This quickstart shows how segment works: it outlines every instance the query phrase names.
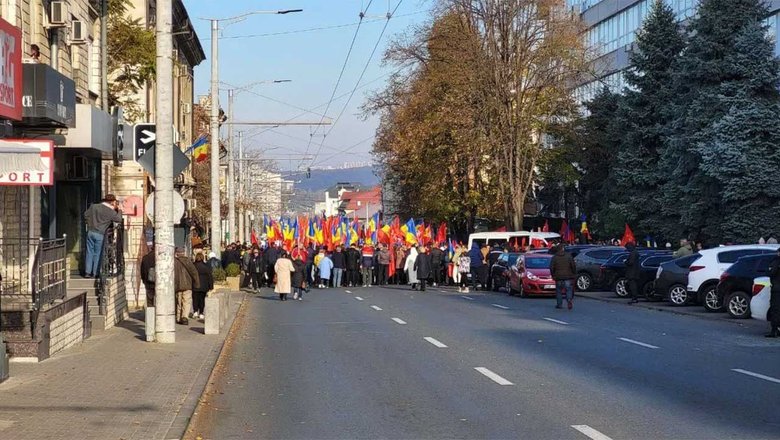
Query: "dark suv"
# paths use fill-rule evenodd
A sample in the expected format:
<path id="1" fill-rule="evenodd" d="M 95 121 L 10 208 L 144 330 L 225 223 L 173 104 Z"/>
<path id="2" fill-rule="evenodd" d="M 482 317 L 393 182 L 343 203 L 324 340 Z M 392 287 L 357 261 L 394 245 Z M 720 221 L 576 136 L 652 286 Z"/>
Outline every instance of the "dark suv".
<path id="1" fill-rule="evenodd" d="M 640 278 L 638 282 L 639 294 L 646 297 L 649 300 L 659 300 L 652 295 L 653 285 L 657 271 L 660 265 L 674 259 L 669 251 L 644 250 L 639 252 Z M 607 262 L 602 265 L 602 279 L 605 286 L 609 286 L 612 291 L 619 297 L 624 298 L 628 297 L 629 293 L 626 284 L 627 279 L 625 275 L 627 267 L 625 263 L 629 253 L 622 253 L 615 255 Z"/>
<path id="2" fill-rule="evenodd" d="M 579 291 L 586 291 L 595 289 L 601 285 L 601 274 L 600 267 L 616 253 L 626 252 L 624 247 L 610 246 L 608 247 L 595 247 L 581 250 L 575 258 L 577 270 L 576 289 Z"/>
<path id="3" fill-rule="evenodd" d="M 657 272 L 652 295 L 658 299 L 667 299 L 673 306 L 681 306 L 689 304 L 695 300 L 687 292 L 689 268 L 693 262 L 699 258 L 700 254 L 696 253 L 688 256 L 681 257 L 677 259 L 661 264 Z"/>
<path id="4" fill-rule="evenodd" d="M 741 257 L 722 274 L 716 290 L 718 300 L 725 308 L 732 317 L 740 319 L 750 318 L 750 305 L 753 282 L 756 277 L 766 276 L 768 267 L 775 254 L 761 254 Z"/>
<path id="5" fill-rule="evenodd" d="M 490 270 L 491 284 L 493 291 L 498 292 L 501 287 L 506 287 L 508 282 L 508 274 L 509 268 L 515 264 L 520 254 L 521 253 L 501 253 L 495 263 L 492 265 Z"/>

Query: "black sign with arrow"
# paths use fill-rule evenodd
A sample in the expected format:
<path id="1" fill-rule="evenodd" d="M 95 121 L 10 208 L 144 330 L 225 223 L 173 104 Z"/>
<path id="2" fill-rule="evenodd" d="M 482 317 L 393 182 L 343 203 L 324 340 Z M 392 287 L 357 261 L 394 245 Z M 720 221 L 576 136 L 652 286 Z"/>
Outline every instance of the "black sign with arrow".
<path id="1" fill-rule="evenodd" d="M 137 124 L 134 128 L 134 149 L 135 159 L 154 179 L 155 173 L 155 156 L 154 152 L 156 147 L 156 128 L 155 124 L 146 123 L 142 124 Z M 173 146 L 173 176 L 176 177 L 190 164 L 190 160 L 178 147 Z"/>

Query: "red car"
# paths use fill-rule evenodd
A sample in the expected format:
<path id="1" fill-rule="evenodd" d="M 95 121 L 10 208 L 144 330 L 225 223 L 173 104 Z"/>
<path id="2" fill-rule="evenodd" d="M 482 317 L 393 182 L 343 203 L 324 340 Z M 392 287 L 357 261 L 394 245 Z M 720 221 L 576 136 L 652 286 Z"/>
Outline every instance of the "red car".
<path id="1" fill-rule="evenodd" d="M 509 272 L 509 294 L 513 295 L 517 293 L 522 297 L 528 296 L 547 295 L 555 295 L 555 283 L 552 278 L 550 272 L 550 266 L 552 255 L 548 254 L 523 254 L 511 268 Z"/>

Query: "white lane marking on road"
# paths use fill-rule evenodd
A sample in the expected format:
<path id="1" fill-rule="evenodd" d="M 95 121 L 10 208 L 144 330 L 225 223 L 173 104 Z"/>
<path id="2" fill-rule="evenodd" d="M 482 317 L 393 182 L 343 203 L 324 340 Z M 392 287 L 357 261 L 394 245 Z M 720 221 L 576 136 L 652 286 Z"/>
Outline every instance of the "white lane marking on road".
<path id="1" fill-rule="evenodd" d="M 447 293 L 447 291 L 445 290 L 438 290 L 443 293 Z"/>
<path id="2" fill-rule="evenodd" d="M 363 301 L 364 299 L 362 297 L 356 296 L 355 299 L 359 301 Z"/>
<path id="3" fill-rule="evenodd" d="M 746 370 L 740 369 L 732 369 L 732 371 L 751 376 L 757 378 L 780 384 L 780 379 L 775 378 L 757 373 Z"/>
<path id="4" fill-rule="evenodd" d="M 390 319 L 394 320 L 393 321 L 401 325 L 403 325 L 407 324 L 406 322 L 399 318 L 394 317 Z"/>
<path id="5" fill-rule="evenodd" d="M 569 323 L 559 320 L 551 318 L 545 317 L 543 319 L 551 322 L 563 325 L 569 325 Z"/>
<path id="6" fill-rule="evenodd" d="M 499 304 L 490 304 L 493 306 L 501 309 L 507 310 L 510 308 Z"/>
<path id="7" fill-rule="evenodd" d="M 381 311 L 383 310 L 379 307 L 375 305 L 371 305 L 371 308 L 377 311 Z"/>
<path id="8" fill-rule="evenodd" d="M 474 298 L 467 296 L 461 296 L 461 298 L 472 301 L 474 300 Z"/>
<path id="9" fill-rule="evenodd" d="M 423 339 L 426 341 L 439 348 L 447 348 L 447 345 L 446 345 L 432 337 L 424 337 Z"/>
<path id="10" fill-rule="evenodd" d="M 571 425 L 571 427 L 585 435 L 593 440 L 612 440 L 611 438 L 602 433 L 587 425 Z"/>
<path id="11" fill-rule="evenodd" d="M 489 378 L 500 385 L 514 385 L 513 383 L 495 373 L 488 369 L 483 367 L 475 367 L 475 370 Z"/>
<path id="12" fill-rule="evenodd" d="M 630 339 L 620 337 L 622 338 L 618 338 L 618 339 L 628 343 L 634 344 L 640 346 L 651 349 L 657 349 L 660 347 Z"/>
<path id="13" fill-rule="evenodd" d="M 349 290 L 344 291 L 349 294 L 350 294 L 353 292 Z"/>

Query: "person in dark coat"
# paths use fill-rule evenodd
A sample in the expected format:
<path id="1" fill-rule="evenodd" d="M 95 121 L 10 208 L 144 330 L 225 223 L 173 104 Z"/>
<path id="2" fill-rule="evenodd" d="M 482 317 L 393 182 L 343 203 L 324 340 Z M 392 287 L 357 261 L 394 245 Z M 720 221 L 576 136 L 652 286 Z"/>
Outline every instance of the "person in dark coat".
<path id="1" fill-rule="evenodd" d="M 144 285 L 146 294 L 146 307 L 155 307 L 155 283 L 156 279 L 155 274 L 155 251 L 153 245 L 147 254 L 142 258 L 140 267 L 141 279 Z"/>
<path id="2" fill-rule="evenodd" d="M 770 322 L 770 331 L 765 337 L 774 338 L 780 337 L 780 249 L 778 249 L 778 254 L 769 264 L 768 274 L 770 278 L 771 284 L 770 306 L 769 308 L 767 317 Z"/>
<path id="3" fill-rule="evenodd" d="M 625 262 L 626 270 L 626 287 L 631 298 L 631 303 L 637 303 L 639 292 L 638 284 L 640 277 L 640 268 L 639 255 L 636 246 L 633 242 L 626 243 L 626 249 L 629 253 L 629 254 Z"/>
<path id="4" fill-rule="evenodd" d="M 301 255 L 297 255 L 297 258 L 293 260 L 293 266 L 295 270 L 291 275 L 291 280 L 293 291 L 293 299 L 296 300 L 302 301 L 304 292 L 306 288 L 306 273 L 305 275 L 306 262 L 302 260 Z"/>
<path id="5" fill-rule="evenodd" d="M 432 267 L 431 262 L 431 257 L 424 246 L 421 246 L 418 250 L 418 255 L 415 262 L 414 267 L 416 271 L 418 280 L 420 284 L 420 291 L 426 291 L 426 282 L 431 276 L 431 271 Z"/>
<path id="6" fill-rule="evenodd" d="M 430 251 L 431 271 L 432 284 L 434 288 L 435 287 L 442 283 L 442 269 L 444 262 L 444 253 L 438 246 L 433 246 Z"/>
<path id="7" fill-rule="evenodd" d="M 572 301 L 573 299 L 574 281 L 576 278 L 576 265 L 574 260 L 570 254 L 565 252 L 565 246 L 562 244 L 555 247 L 555 254 L 551 260 L 550 267 L 551 276 L 556 283 L 556 308 L 562 308 L 562 294 L 565 289 L 568 309 L 572 309 L 573 305 Z"/>
<path id="8" fill-rule="evenodd" d="M 354 244 L 348 248 L 345 254 L 345 259 L 347 275 L 347 281 L 348 287 L 354 287 L 358 285 L 359 279 L 360 262 L 361 256 L 360 252 L 357 248 L 356 244 Z"/>
<path id="9" fill-rule="evenodd" d="M 481 251 L 480 246 L 477 242 L 473 242 L 472 247 L 469 252 L 470 262 L 470 267 L 472 279 L 472 287 L 474 291 L 476 291 L 478 282 L 480 279 L 481 272 L 484 265 L 482 252 Z"/>
<path id="10" fill-rule="evenodd" d="M 275 265 L 279 257 L 279 251 L 275 244 L 271 243 L 264 253 L 267 273 L 267 278 L 269 287 L 273 287 L 274 281 L 273 283 L 275 272 Z"/>
<path id="11" fill-rule="evenodd" d="M 211 267 L 205 261 L 204 254 L 200 253 L 196 255 L 195 264 L 194 264 L 198 274 L 199 282 L 198 286 L 193 288 L 192 294 L 193 308 L 192 318 L 196 318 L 204 319 L 205 300 L 207 293 L 213 289 L 214 280 Z"/>
<path id="12" fill-rule="evenodd" d="M 346 268 L 346 263 L 345 252 L 343 251 L 341 246 L 337 246 L 335 251 L 331 254 L 331 258 L 333 265 L 333 287 L 338 288 L 342 287 L 343 281 L 343 275 Z"/>
<path id="13" fill-rule="evenodd" d="M 263 280 L 266 274 L 266 268 L 264 259 L 260 252 L 259 248 L 255 247 L 252 252 L 248 260 L 247 271 L 247 275 L 251 282 L 252 287 L 255 292 L 258 292 L 263 285 Z"/>

